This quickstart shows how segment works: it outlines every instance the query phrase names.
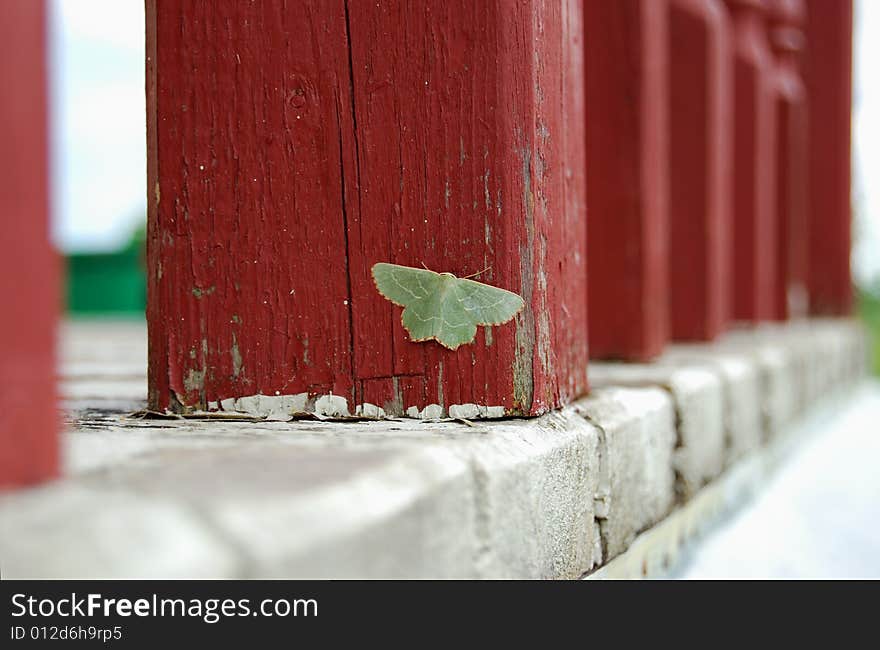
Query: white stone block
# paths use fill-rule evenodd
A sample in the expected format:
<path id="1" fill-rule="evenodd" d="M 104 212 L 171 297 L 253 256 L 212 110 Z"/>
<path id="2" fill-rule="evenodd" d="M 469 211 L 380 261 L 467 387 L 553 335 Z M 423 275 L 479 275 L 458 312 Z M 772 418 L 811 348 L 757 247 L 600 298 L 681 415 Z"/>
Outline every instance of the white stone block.
<path id="1" fill-rule="evenodd" d="M 594 510 L 594 496 L 599 488 L 599 450 L 600 432 L 569 408 L 534 420 L 494 423 L 484 428 L 485 433 L 477 437 L 463 433 L 456 436 L 449 446 L 466 459 L 474 472 L 477 509 L 477 531 L 480 548 L 477 564 L 478 576 L 487 578 L 568 579 L 580 577 L 599 562 L 601 543 Z"/>
<path id="2" fill-rule="evenodd" d="M 727 351 L 714 344 L 675 344 L 669 348 L 660 361 L 668 364 L 701 365 L 718 374 L 722 385 L 725 440 L 724 465 L 728 466 L 761 446 L 763 439 L 763 422 L 760 369 L 756 360 L 745 354 Z"/>
<path id="3" fill-rule="evenodd" d="M 724 426 L 722 384 L 716 372 L 706 368 L 704 364 L 662 364 L 590 363 L 590 383 L 596 387 L 625 386 L 654 386 L 666 390 L 672 396 L 677 422 L 677 445 L 674 455 L 674 468 L 676 472 L 678 494 L 683 499 L 690 498 L 700 487 L 720 474 L 724 465 L 725 453 L 725 430 Z"/>
<path id="4" fill-rule="evenodd" d="M 632 389 L 622 388 L 595 389 L 589 397 L 576 403 L 573 407 L 601 431 L 599 488 L 596 494 L 596 515 L 599 520 L 604 562 L 625 551 L 637 533 L 658 522 L 670 511 L 675 501 L 674 453 L 676 442 L 674 407 L 668 392 L 655 388 Z"/>
<path id="5" fill-rule="evenodd" d="M 0 559 L 4 578 L 35 579 L 195 579 L 240 577 L 239 556 L 186 506 L 172 500 L 152 498 L 118 489 L 109 481 L 67 481 L 0 497 Z"/>

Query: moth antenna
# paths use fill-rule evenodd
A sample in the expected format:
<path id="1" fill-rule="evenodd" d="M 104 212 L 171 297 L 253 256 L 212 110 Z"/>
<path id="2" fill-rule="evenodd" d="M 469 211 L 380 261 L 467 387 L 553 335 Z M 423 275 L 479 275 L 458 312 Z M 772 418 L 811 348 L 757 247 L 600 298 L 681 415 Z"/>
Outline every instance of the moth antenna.
<path id="1" fill-rule="evenodd" d="M 480 275 L 484 273 L 492 268 L 491 265 L 478 272 L 464 277 L 464 278 L 461 279 L 469 279 Z"/>

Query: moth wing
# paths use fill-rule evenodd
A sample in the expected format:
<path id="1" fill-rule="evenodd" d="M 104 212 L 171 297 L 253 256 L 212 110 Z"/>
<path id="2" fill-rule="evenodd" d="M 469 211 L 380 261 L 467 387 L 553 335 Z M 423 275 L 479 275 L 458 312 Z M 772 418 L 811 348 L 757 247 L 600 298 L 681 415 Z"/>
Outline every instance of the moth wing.
<path id="1" fill-rule="evenodd" d="M 445 281 L 451 284 L 446 291 L 441 291 L 438 308 L 439 319 L 435 321 L 435 330 L 434 337 L 440 344 L 449 349 L 454 350 L 463 344 L 471 343 L 476 335 L 476 323 L 471 316 L 463 307 L 456 289 L 457 278 L 446 277 Z"/>
<path id="2" fill-rule="evenodd" d="M 477 325 L 499 325 L 511 320 L 524 306 L 524 300 L 515 293 L 474 281 L 456 278 L 448 274 L 438 274 L 431 271 L 385 263 L 377 263 L 372 268 L 372 274 L 379 293 L 395 304 L 405 307 L 402 316 L 402 323 L 408 332 L 412 341 L 423 341 L 431 339 L 452 350 L 475 339 Z"/>
<path id="3" fill-rule="evenodd" d="M 463 312 L 477 325 L 500 325 L 507 322 L 523 309 L 524 301 L 519 295 L 503 289 L 466 279 L 457 279 L 454 292 Z"/>
<path id="4" fill-rule="evenodd" d="M 380 294 L 392 302 L 400 306 L 407 306 L 428 300 L 432 295 L 436 294 L 440 279 L 440 275 L 432 271 L 385 263 L 377 263 L 372 268 L 373 279 Z"/>
<path id="5" fill-rule="evenodd" d="M 410 302 L 402 312 L 402 324 L 408 332 L 411 340 L 415 342 L 424 341 L 431 339 L 438 339 L 438 334 L 442 320 L 441 313 L 441 303 L 442 299 L 439 292 L 434 292 L 427 299 Z"/>

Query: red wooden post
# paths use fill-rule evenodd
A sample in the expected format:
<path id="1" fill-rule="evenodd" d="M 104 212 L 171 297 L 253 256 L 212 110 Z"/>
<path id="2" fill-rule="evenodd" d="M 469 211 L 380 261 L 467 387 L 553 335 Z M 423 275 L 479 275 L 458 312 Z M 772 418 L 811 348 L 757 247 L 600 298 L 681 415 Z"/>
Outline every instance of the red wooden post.
<path id="1" fill-rule="evenodd" d="M 771 7 L 771 44 L 777 58 L 775 70 L 776 84 L 776 104 L 775 113 L 777 122 L 776 185 L 777 265 L 775 316 L 779 319 L 804 316 L 808 310 L 807 278 L 808 268 L 808 192 L 807 105 L 806 89 L 799 73 L 799 58 L 805 41 L 801 27 L 805 17 L 805 7 L 802 0 L 773 0 Z"/>
<path id="2" fill-rule="evenodd" d="M 853 5 L 851 0 L 807 0 L 807 49 L 804 69 L 810 115 L 809 136 L 809 201 L 810 207 L 809 290 L 811 311 L 816 314 L 845 315 L 852 311 L 853 295 L 850 270 L 851 226 L 851 146 Z"/>
<path id="3" fill-rule="evenodd" d="M 711 340 L 723 331 L 729 318 L 731 297 L 730 244 L 732 239 L 730 175 L 732 161 L 731 136 L 733 76 L 727 13 L 721 0 L 671 0 L 669 23 L 670 71 L 670 163 L 670 245 L 670 313 L 672 338 L 683 340 Z"/>
<path id="4" fill-rule="evenodd" d="M 586 259 L 581 2 L 575 1 L 346 2 L 339 0 L 164 3 L 147 1 L 148 65 L 150 403 L 153 408 L 196 409 L 244 395 L 288 396 L 293 409 L 335 414 L 369 402 L 394 415 L 435 404 L 492 407 L 487 413 L 537 414 L 571 399 L 586 390 Z M 465 275 L 490 267 L 480 280 L 521 293 L 528 305 L 513 323 L 479 331 L 474 343 L 451 352 L 434 343 L 410 343 L 400 323 L 400 310 L 378 295 L 370 276 L 370 267 L 380 260 Z"/>
<path id="5" fill-rule="evenodd" d="M 589 267 L 590 345 L 592 357 L 647 359 L 660 353 L 668 338 L 667 177 L 667 8 L 664 0 L 584 0 L 586 92 L 588 241 Z"/>
<path id="6" fill-rule="evenodd" d="M 733 317 L 740 320 L 757 321 L 771 319 L 774 312 L 776 265 L 776 231 L 774 227 L 775 193 L 775 122 L 773 114 L 773 57 L 767 42 L 764 20 L 765 0 L 726 0 L 732 15 L 734 43 L 734 103 L 733 138 L 734 142 L 733 185 L 733 272 L 731 276 L 733 296 Z"/>
<path id="7" fill-rule="evenodd" d="M 57 417 L 55 402 L 55 332 L 58 302 L 58 260 L 49 242 L 46 34 L 45 4 L 40 0 L 4 0 L 0 5 L 0 211 L 4 248 L 0 261 L 0 293 L 3 297 L 3 316 L 0 320 L 0 489 L 30 483 L 52 477 L 58 472 Z"/>

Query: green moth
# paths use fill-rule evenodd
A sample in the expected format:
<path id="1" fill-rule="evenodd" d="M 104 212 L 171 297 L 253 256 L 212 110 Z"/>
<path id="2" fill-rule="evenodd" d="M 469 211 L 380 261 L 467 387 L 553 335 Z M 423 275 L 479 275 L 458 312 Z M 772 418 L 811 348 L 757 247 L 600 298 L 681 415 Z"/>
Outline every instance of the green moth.
<path id="1" fill-rule="evenodd" d="M 414 342 L 433 340 L 453 351 L 463 344 L 471 343 L 475 337 L 478 325 L 500 325 L 509 321 L 524 308 L 524 301 L 519 295 L 503 289 L 464 278 L 459 278 L 450 273 L 437 273 L 432 271 L 386 263 L 377 263 L 372 268 L 372 274 L 379 293 L 394 304 L 404 307 L 402 323 Z"/>

